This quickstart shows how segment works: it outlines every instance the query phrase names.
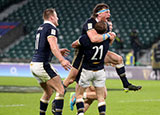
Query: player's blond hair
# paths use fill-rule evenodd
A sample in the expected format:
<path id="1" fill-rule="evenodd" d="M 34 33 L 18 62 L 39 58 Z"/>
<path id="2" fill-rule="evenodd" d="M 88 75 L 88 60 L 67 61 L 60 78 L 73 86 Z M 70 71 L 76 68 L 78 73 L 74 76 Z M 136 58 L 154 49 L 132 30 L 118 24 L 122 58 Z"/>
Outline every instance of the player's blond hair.
<path id="1" fill-rule="evenodd" d="M 44 10 L 43 14 L 43 18 L 44 20 L 48 20 L 50 16 L 54 16 L 55 9 L 53 8 L 49 8 L 45 10 Z"/>

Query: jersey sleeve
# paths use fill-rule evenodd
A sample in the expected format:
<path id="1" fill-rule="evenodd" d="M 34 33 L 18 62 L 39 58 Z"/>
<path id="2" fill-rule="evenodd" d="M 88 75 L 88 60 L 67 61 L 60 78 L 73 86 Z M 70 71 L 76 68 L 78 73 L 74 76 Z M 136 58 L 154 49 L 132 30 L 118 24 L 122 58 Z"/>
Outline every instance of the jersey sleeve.
<path id="1" fill-rule="evenodd" d="M 93 21 L 89 20 L 83 25 L 83 31 L 84 29 L 87 33 L 88 30 L 94 29 L 94 26 Z"/>
<path id="2" fill-rule="evenodd" d="M 53 37 L 53 36 L 58 38 L 58 32 L 56 28 L 49 28 L 47 31 L 47 38 L 52 37 Z"/>

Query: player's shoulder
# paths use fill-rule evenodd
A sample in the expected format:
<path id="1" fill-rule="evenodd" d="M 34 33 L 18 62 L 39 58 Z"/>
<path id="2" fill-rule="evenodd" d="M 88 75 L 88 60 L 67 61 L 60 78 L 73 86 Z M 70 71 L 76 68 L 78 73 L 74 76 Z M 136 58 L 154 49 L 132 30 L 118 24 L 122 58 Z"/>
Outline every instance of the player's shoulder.
<path id="1" fill-rule="evenodd" d="M 42 26 L 44 26 L 44 30 L 47 31 L 51 31 L 52 34 L 56 35 L 57 31 L 58 32 L 57 28 L 52 25 L 48 23 L 46 23 Z"/>
<path id="2" fill-rule="evenodd" d="M 90 19 L 87 19 L 86 23 L 95 23 L 97 21 L 93 18 L 88 18 Z"/>
<path id="3" fill-rule="evenodd" d="M 88 19 L 87 19 L 83 26 L 83 27 L 87 27 L 87 30 L 89 30 L 95 27 L 93 26 L 96 24 L 96 20 L 94 18 L 90 18 Z"/>
<path id="4" fill-rule="evenodd" d="M 88 34 L 84 34 L 80 36 L 79 39 L 84 39 L 85 40 L 90 38 L 86 35 Z"/>
<path id="5" fill-rule="evenodd" d="M 85 34 L 81 35 L 79 38 L 79 42 L 81 43 L 85 43 L 90 42 L 90 41 L 89 37 Z"/>
<path id="6" fill-rule="evenodd" d="M 50 29 L 58 30 L 57 29 L 57 28 L 52 25 L 48 23 L 45 23 L 40 26 L 41 27 L 42 27 L 47 30 Z"/>

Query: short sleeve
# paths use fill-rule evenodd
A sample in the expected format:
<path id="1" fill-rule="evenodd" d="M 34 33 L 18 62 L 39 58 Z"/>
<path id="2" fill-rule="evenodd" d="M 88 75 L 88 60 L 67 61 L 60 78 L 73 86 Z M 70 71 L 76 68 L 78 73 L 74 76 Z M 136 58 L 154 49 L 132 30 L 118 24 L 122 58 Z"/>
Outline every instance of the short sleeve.
<path id="1" fill-rule="evenodd" d="M 90 20 L 88 20 L 87 23 L 84 24 L 83 29 L 87 32 L 89 30 L 93 29 L 94 28 L 93 24 L 94 25 L 92 21 Z"/>
<path id="2" fill-rule="evenodd" d="M 56 28 L 49 28 L 47 31 L 47 38 L 50 37 L 54 36 L 58 38 L 58 32 Z"/>

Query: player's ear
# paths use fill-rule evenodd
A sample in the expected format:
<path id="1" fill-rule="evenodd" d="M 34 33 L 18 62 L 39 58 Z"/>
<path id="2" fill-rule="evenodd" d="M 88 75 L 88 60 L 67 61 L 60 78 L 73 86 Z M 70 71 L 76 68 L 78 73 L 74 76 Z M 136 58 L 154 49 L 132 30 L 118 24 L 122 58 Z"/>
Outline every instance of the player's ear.
<path id="1" fill-rule="evenodd" d="M 51 20 L 54 20 L 54 16 L 50 16 Z"/>
<path id="2" fill-rule="evenodd" d="M 55 20 L 55 16 L 53 15 L 51 15 L 50 18 L 51 20 Z"/>

